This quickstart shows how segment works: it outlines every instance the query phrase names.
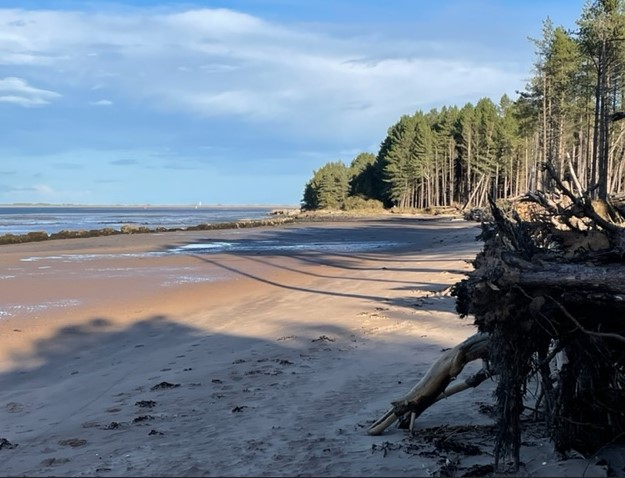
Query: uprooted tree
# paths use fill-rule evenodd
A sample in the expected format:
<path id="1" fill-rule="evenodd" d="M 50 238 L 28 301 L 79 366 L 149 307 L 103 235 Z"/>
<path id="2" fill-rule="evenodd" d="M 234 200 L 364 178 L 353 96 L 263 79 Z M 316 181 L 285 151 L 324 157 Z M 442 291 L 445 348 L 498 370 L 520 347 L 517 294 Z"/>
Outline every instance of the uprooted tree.
<path id="1" fill-rule="evenodd" d="M 392 408 L 369 428 L 371 434 L 381 433 L 396 420 L 410 423 L 439 398 L 480 382 L 489 374 L 497 377 L 498 434 L 495 446 L 495 465 L 503 457 L 510 457 L 518 469 L 522 429 L 521 414 L 527 404 L 529 384 L 537 385 L 540 390 L 532 406 L 544 421 L 557 450 L 591 454 L 607 443 L 625 439 L 625 210 L 625 197 L 609 193 L 625 190 L 625 110 L 625 2 L 621 0 L 594 0 L 587 2 L 573 36 L 545 22 L 545 38 L 538 42 L 537 76 L 515 104 L 523 110 L 539 114 L 525 126 L 536 133 L 533 142 L 539 149 L 523 157 L 537 161 L 524 169 L 529 192 L 519 198 L 494 201 L 512 192 L 508 180 L 500 181 L 500 168 L 486 172 L 477 183 L 469 181 L 471 193 L 486 197 L 489 190 L 490 219 L 482 224 L 483 249 L 474 260 L 474 271 L 453 287 L 458 314 L 473 317 L 479 333 L 445 353 L 407 395 L 392 403 Z M 486 368 L 463 384 L 449 386 L 467 362 L 483 358 Z M 579 128 L 579 117 L 586 117 L 585 130 Z"/>
<path id="2" fill-rule="evenodd" d="M 625 228 L 622 224 L 625 216 L 625 200 L 613 196 L 606 201 L 594 199 L 577 184 L 577 194 L 571 191 L 576 185 L 575 174 L 568 183 L 561 180 L 549 162 L 544 169 L 556 186 L 553 193 L 534 192 L 504 204 L 491 201 L 492 220 L 482 223 L 483 248 L 474 261 L 474 270 L 454 286 L 452 294 L 456 297 L 456 308 L 460 316 L 473 316 L 479 333 L 445 353 L 418 384 L 405 396 L 393 402 L 390 410 L 370 427 L 369 434 L 380 434 L 396 420 L 409 420 L 411 428 L 415 418 L 441 397 L 480 383 L 489 375 L 496 376 L 497 439 L 495 445 L 495 466 L 504 458 L 510 458 L 518 469 L 522 429 L 521 414 L 526 406 L 530 382 L 538 385 L 540 391 L 532 405 L 544 423 L 557 450 L 563 452 L 573 449 L 587 455 L 610 443 L 625 438 Z M 479 358 L 485 360 L 486 367 L 464 383 L 446 388 L 468 362 Z"/>

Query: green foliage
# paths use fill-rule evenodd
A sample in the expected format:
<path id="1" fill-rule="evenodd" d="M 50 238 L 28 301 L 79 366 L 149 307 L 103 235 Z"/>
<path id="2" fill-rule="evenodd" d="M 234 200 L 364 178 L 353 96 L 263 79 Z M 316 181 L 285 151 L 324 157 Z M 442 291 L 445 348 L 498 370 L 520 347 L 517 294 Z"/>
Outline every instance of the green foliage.
<path id="1" fill-rule="evenodd" d="M 361 196 L 350 196 L 346 198 L 343 209 L 346 211 L 380 211 L 384 210 L 384 205 L 381 201 L 373 199 L 369 199 Z"/>
<path id="2" fill-rule="evenodd" d="M 390 128 L 387 138 L 388 141 L 386 154 L 383 159 L 384 164 L 383 169 L 383 178 L 387 185 L 387 193 L 388 197 L 393 204 L 397 204 L 401 203 L 409 192 L 410 182 L 409 169 L 410 171 L 410 150 L 415 136 L 414 123 L 414 118 L 410 116 L 405 115 L 400 118 L 399 122 Z"/>
<path id="3" fill-rule="evenodd" d="M 376 166 L 376 156 L 371 153 L 361 153 L 355 157 L 350 165 L 350 196 L 361 196 L 365 198 L 379 198 L 379 193 L 381 180 L 379 170 Z"/>
<path id="4" fill-rule="evenodd" d="M 431 125 L 427 121 L 437 113 L 430 111 L 430 117 L 426 117 L 423 113 L 418 112 L 411 116 L 403 115 L 397 124 L 390 128 L 385 144 L 386 148 L 382 159 L 383 163 L 383 177 L 387 185 L 387 198 L 393 205 L 401 207 L 415 207 L 416 198 L 423 179 L 427 173 L 429 163 L 432 159 L 434 138 Z"/>
<path id="5" fill-rule="evenodd" d="M 349 187 L 350 173 L 348 167 L 341 161 L 328 163 L 318 170 L 314 172 L 313 178 L 306 184 L 302 204 L 303 209 L 311 210 L 320 209 L 341 209 L 349 192 Z"/>

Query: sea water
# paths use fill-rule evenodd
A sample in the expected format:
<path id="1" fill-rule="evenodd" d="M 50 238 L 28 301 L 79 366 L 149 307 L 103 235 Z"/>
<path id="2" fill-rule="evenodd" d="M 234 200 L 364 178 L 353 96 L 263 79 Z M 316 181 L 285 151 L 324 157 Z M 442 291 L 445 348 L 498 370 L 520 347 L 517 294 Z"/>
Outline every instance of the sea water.
<path id="1" fill-rule="evenodd" d="M 110 228 L 118 230 L 125 225 L 143 226 L 152 229 L 160 227 L 168 228 L 182 228 L 205 224 L 225 223 L 247 219 L 261 219 L 269 217 L 275 208 L 271 207 L 220 206 L 164 207 L 147 206 L 143 207 L 103 206 L 0 206 L 0 235 L 11 234 L 16 235 L 42 231 L 50 234 L 62 231 L 89 230 Z"/>

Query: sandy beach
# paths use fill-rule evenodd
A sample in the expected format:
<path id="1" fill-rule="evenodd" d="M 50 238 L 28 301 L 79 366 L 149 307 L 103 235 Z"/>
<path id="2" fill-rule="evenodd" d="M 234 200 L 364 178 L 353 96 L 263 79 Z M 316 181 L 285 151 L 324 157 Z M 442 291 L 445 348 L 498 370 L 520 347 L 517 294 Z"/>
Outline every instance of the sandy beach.
<path id="1" fill-rule="evenodd" d="M 478 224 L 449 217 L 398 216 L 289 224 L 281 227 L 130 235 L 52 241 L 2 246 L 0 259 L 0 476 L 486 476 L 493 461 L 493 381 L 436 403 L 417 420 L 415 436 L 394 426 L 380 436 L 367 436 L 367 428 L 419 380 L 444 349 L 452 347 L 476 331 L 470 318 L 460 319 L 447 289 L 473 268 L 469 262 L 481 248 Z M 597 459 L 555 456 L 548 440 L 530 432 L 521 451 L 524 476 L 607 476 L 607 468 Z"/>

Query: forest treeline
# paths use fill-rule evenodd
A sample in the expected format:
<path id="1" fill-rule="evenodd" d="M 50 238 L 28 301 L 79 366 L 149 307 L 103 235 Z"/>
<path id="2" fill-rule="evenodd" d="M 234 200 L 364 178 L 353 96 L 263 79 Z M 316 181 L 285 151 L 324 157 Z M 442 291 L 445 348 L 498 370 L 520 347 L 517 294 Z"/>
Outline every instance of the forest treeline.
<path id="1" fill-rule="evenodd" d="M 573 30 L 557 27 L 547 18 L 543 23 L 542 38 L 530 40 L 535 44 L 536 58 L 530 81 L 514 100 L 504 95 L 496 102 L 487 97 L 463 106 L 448 106 L 403 116 L 390 128 L 377 153 L 362 152 L 347 165 L 341 161 L 329 162 L 316 171 L 305 186 L 302 202 L 303 209 L 353 209 L 367 207 L 434 208 L 452 206 L 463 208 L 486 205 L 489 194 L 496 199 L 515 197 L 528 191 L 550 190 L 552 178 L 546 174 L 544 165 L 549 162 L 558 174 L 574 191 L 604 200 L 625 190 L 625 120 L 623 102 L 625 95 L 625 0 L 596 0 L 587 2 Z"/>

